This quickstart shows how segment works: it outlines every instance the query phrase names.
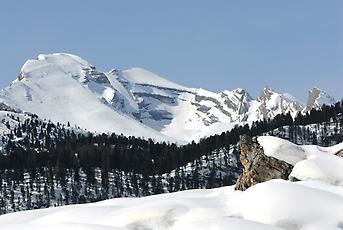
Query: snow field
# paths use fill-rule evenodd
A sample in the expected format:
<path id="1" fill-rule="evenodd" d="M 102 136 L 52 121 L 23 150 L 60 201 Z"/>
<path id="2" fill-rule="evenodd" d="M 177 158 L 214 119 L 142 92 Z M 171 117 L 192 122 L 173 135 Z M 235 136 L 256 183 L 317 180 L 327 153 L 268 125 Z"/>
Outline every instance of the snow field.
<path id="1" fill-rule="evenodd" d="M 343 217 L 343 189 L 335 190 L 335 186 L 316 183 L 309 184 L 303 183 L 295 183 L 279 180 L 273 180 L 252 187 L 244 192 L 233 191 L 233 186 L 207 190 L 193 190 L 175 193 L 158 195 L 142 198 L 120 198 L 91 204 L 67 206 L 63 207 L 14 213 L 1 216 L 0 221 L 1 226 L 8 230 L 29 229 L 58 229 L 62 227 L 66 230 L 79 229 L 92 229 L 96 230 L 107 229 L 202 229 L 253 229 L 341 229 Z M 336 192 L 328 191 L 332 189 Z"/>

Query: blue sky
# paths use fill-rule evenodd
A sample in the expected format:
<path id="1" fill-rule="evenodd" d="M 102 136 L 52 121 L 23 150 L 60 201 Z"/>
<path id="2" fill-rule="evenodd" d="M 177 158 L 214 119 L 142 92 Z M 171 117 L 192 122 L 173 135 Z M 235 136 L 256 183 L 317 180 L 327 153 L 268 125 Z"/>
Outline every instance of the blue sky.
<path id="1" fill-rule="evenodd" d="M 16 77 L 25 61 L 30 58 L 34 58 L 40 53 L 67 52 L 79 55 L 101 70 L 116 68 L 123 69 L 138 66 L 148 69 L 168 79 L 187 86 L 199 87 L 218 92 L 225 89 L 233 89 L 239 87 L 247 89 L 253 96 L 257 96 L 263 87 L 267 85 L 281 92 L 289 92 L 305 102 L 308 88 L 318 86 L 337 98 L 343 98 L 343 1 L 339 0 L 255 0 L 191 1 L 129 0 L 121 1 L 99 0 L 95 1 L 79 0 L 37 1 L 3 0 L 0 9 L 0 65 L 1 71 L 0 86 L 5 87 Z"/>

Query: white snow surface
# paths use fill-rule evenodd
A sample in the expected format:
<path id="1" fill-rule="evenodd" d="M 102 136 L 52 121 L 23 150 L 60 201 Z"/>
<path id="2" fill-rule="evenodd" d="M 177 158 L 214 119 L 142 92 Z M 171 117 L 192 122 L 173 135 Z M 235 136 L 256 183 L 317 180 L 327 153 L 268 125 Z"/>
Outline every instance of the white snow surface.
<path id="1" fill-rule="evenodd" d="M 275 230 L 279 229 L 294 230 L 336 230 L 343 229 L 343 185 L 325 180 L 321 180 L 324 176 L 314 177 L 312 165 L 307 163 L 306 167 L 299 166 L 301 174 L 307 172 L 311 177 L 298 182 L 293 182 L 282 180 L 273 180 L 255 185 L 243 192 L 234 190 L 234 186 L 220 188 L 208 190 L 192 190 L 168 194 L 164 194 L 141 198 L 118 198 L 90 204 L 76 205 L 13 213 L 0 216 L 0 223 L 1 229 L 12 230 L 19 230 L 26 229 L 31 230 L 56 229 L 73 230 L 77 229 L 88 230 L 137 230 L 141 229 L 162 230 L 189 230 L 210 229 L 219 230 L 223 229 L 242 230 Z M 263 146 L 269 155 L 279 157 L 283 154 L 291 154 L 292 162 L 296 159 L 293 155 L 300 149 L 304 150 L 295 166 L 308 160 L 320 159 L 325 166 L 332 171 L 323 170 L 322 173 L 330 173 L 326 176 L 330 178 L 335 171 L 338 175 L 342 168 L 339 161 L 343 159 L 331 155 L 342 148 L 342 144 L 327 148 L 323 148 L 315 146 L 300 146 L 296 148 L 283 140 L 271 137 L 262 137 L 258 140 Z M 314 168 L 323 166 L 319 160 Z M 271 148 L 266 148 L 269 142 Z"/>
<path id="2" fill-rule="evenodd" d="M 286 140 L 279 138 L 271 136 L 261 136 L 257 138 L 258 142 L 262 145 L 264 152 L 267 156 L 271 156 L 276 158 L 287 162 L 288 163 L 293 165 L 302 160 L 306 159 L 307 155 L 307 153 L 303 148 L 303 146 L 296 145 Z"/>
<path id="3" fill-rule="evenodd" d="M 149 71 L 142 68 L 137 67 L 122 71 L 123 77 L 130 82 L 137 84 L 151 85 L 160 87 L 173 89 L 186 90 L 187 88 L 183 86 L 177 84 L 161 77 Z"/>
<path id="4" fill-rule="evenodd" d="M 85 75 L 85 69 L 91 69 L 91 66 L 85 61 L 74 55 L 64 54 L 59 54 L 43 55 L 38 55 L 38 60 L 30 60 L 25 63 L 21 72 L 22 79 L 14 81 L 12 85 L 2 91 L 1 98 L 8 104 L 14 107 L 37 114 L 39 117 L 50 119 L 55 122 L 70 123 L 94 132 L 114 132 L 118 134 L 152 138 L 158 141 L 170 140 L 177 141 L 172 138 L 169 138 L 145 125 L 135 121 L 134 119 L 124 114 L 119 113 L 100 101 L 98 97 L 94 95 L 91 90 L 96 90 L 94 85 L 91 89 L 80 84 L 80 81 L 84 81 Z M 111 92 L 105 90 L 104 93 L 110 94 Z"/>
<path id="5" fill-rule="evenodd" d="M 300 146 L 279 138 L 270 136 L 262 136 L 258 138 L 258 142 L 262 145 L 265 154 L 287 162 L 288 163 L 294 165 L 294 167 L 290 175 L 290 177 L 296 178 L 300 180 L 317 180 L 332 184 L 335 184 L 343 186 L 343 158 L 336 156 L 336 153 L 343 149 L 343 142 L 339 144 L 329 147 L 322 147 L 314 145 L 306 145 Z"/>
<path id="6" fill-rule="evenodd" d="M 85 230 L 120 229 L 184 230 L 215 229 L 251 230 L 302 229 L 342 229 L 343 211 L 343 187 L 311 182 L 299 182 L 295 183 L 281 180 L 273 180 L 252 187 L 244 192 L 233 191 L 233 186 L 209 190 L 193 190 L 169 194 L 158 195 L 142 198 L 119 198 L 91 204 L 75 205 L 7 214 L 0 217 L 0 229 L 13 230 L 30 229 L 28 230 L 59 229 L 70 230 L 81 229 Z"/>

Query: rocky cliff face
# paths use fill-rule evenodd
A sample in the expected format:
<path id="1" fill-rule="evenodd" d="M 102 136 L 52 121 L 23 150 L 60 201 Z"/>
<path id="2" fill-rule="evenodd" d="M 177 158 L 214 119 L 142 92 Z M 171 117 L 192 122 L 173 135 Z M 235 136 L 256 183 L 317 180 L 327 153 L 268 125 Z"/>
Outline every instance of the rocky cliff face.
<path id="1" fill-rule="evenodd" d="M 324 91 L 316 87 L 312 88 L 314 89 L 309 90 L 308 95 L 308 99 L 307 104 L 304 110 L 306 112 L 307 112 L 314 108 L 316 109 L 320 109 L 324 104 L 329 105 L 334 104 L 336 100 Z"/>
<path id="2" fill-rule="evenodd" d="M 240 139 L 240 149 L 241 147 L 240 159 L 243 166 L 243 172 L 236 184 L 235 190 L 239 190 L 243 191 L 252 186 L 259 183 L 267 181 L 273 179 L 287 179 L 291 172 L 293 166 L 283 161 L 277 159 L 273 157 L 265 156 L 262 146 L 257 143 L 253 143 L 250 137 L 246 135 L 242 135 Z"/>

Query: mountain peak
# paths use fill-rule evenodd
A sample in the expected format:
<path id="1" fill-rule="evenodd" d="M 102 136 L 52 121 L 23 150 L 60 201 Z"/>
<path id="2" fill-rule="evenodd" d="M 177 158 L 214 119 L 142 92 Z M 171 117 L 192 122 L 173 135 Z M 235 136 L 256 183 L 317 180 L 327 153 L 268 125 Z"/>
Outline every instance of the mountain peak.
<path id="1" fill-rule="evenodd" d="M 268 118 L 272 118 L 277 114 L 285 113 L 289 113 L 294 117 L 297 113 L 303 109 L 303 106 L 301 102 L 297 99 L 291 95 L 286 93 L 279 93 L 273 90 L 269 87 L 264 87 L 260 95 L 257 99 L 257 100 L 260 104 L 257 113 L 259 114 L 259 118 L 267 119 Z"/>
<path id="2" fill-rule="evenodd" d="M 62 76 L 68 75 L 72 77 L 77 76 L 84 76 L 84 70 L 89 69 L 95 68 L 86 61 L 78 56 L 72 54 L 64 53 L 53 53 L 51 54 L 39 54 L 36 59 L 28 59 L 22 67 L 19 75 L 17 79 L 19 82 L 25 78 L 40 78 L 48 76 L 53 76 L 57 75 Z"/>
<path id="3" fill-rule="evenodd" d="M 265 92 L 273 92 L 272 88 L 268 86 L 265 86 L 262 91 Z"/>
<path id="4" fill-rule="evenodd" d="M 241 101 L 248 101 L 252 100 L 252 98 L 248 92 L 246 90 L 242 88 L 236 88 L 236 89 L 229 91 L 230 90 L 225 90 L 220 94 L 222 95 L 226 95 L 230 97 L 234 97 Z"/>
<path id="5" fill-rule="evenodd" d="M 265 86 L 262 90 L 259 97 L 257 99 L 260 101 L 264 101 L 270 99 L 271 95 L 275 93 L 276 92 L 272 90 L 269 86 Z"/>
<path id="6" fill-rule="evenodd" d="M 321 89 L 317 87 L 313 87 L 308 93 L 308 98 L 307 105 L 305 109 L 305 111 L 309 111 L 313 108 L 318 109 L 322 107 L 322 105 L 326 104 L 327 105 L 331 105 L 335 103 L 335 99 L 328 94 L 328 93 Z"/>
<path id="7" fill-rule="evenodd" d="M 237 88 L 231 91 L 237 94 L 240 94 L 245 95 L 243 94 L 248 94 L 246 90 L 242 88 Z"/>

